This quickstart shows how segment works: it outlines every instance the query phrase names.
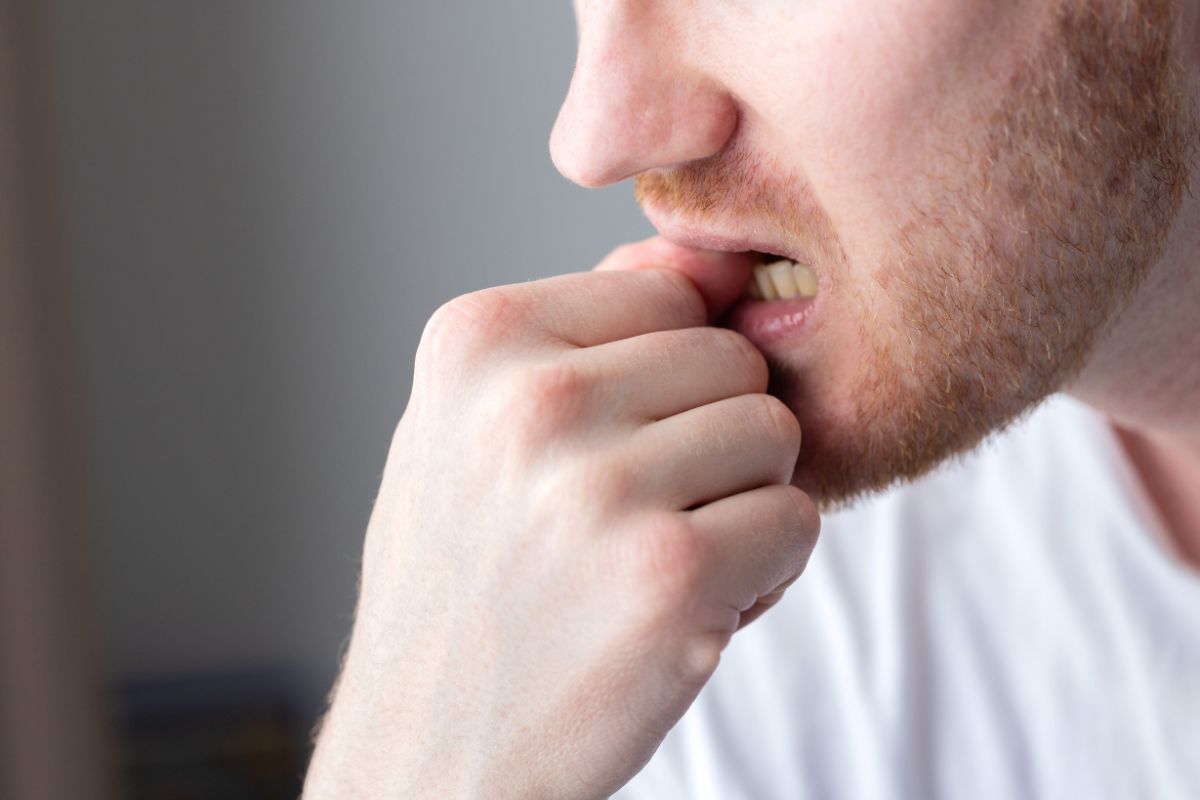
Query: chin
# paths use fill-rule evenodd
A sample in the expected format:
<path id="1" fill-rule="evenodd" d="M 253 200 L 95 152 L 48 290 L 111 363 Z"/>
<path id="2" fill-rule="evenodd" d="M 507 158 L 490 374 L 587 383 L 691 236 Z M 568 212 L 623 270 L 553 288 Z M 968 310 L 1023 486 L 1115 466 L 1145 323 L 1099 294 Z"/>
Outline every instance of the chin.
<path id="1" fill-rule="evenodd" d="M 917 479 L 949 459 L 973 449 L 995 431 L 1000 430 L 1052 392 L 1050 383 L 1023 397 L 987 395 L 968 379 L 955 383 L 948 371 L 927 380 L 913 380 L 911 374 L 880 362 L 846 359 L 840 361 L 868 367 L 855 374 L 826 375 L 814 366 L 802 369 L 772 361 L 770 393 L 784 401 L 801 422 L 802 444 L 791 484 L 805 491 L 823 513 L 845 507 L 895 486 Z"/>

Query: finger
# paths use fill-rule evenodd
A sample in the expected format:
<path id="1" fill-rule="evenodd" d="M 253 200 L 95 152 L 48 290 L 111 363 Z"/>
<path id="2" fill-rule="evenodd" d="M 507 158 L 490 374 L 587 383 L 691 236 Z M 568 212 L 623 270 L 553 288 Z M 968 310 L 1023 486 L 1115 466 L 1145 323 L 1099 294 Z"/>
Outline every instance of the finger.
<path id="1" fill-rule="evenodd" d="M 739 395 L 766 392 L 770 372 L 763 354 L 742 335 L 730 330 L 707 327 L 698 327 L 651 333 L 580 350 L 574 356 L 595 379 L 595 385 L 607 387 L 606 407 L 613 415 L 646 420 L 659 420 L 687 410 Z"/>
<path id="2" fill-rule="evenodd" d="M 704 405 L 641 427 L 634 434 L 628 446 L 630 462 L 639 465 L 639 492 L 646 502 L 675 510 L 682 510 L 765 485 L 791 482 L 800 446 L 800 428 L 795 416 L 776 398 L 763 394 L 746 394 Z"/>
<path id="3" fill-rule="evenodd" d="M 704 591 L 709 592 L 709 601 L 752 613 L 740 623 L 745 625 L 755 616 L 754 607 L 765 598 L 769 605 L 774 594 L 775 601 L 789 583 L 804 570 L 818 537 L 820 519 L 814 504 L 804 492 L 791 485 L 772 485 L 724 498 L 687 513 L 692 529 L 714 546 L 713 564 Z"/>
<path id="4" fill-rule="evenodd" d="M 736 253 L 690 248 L 675 244 L 660 236 L 616 248 L 597 268 L 598 271 L 615 271 L 642 270 L 650 268 L 667 268 L 682 273 L 694 283 L 704 298 L 709 322 L 713 321 L 741 296 L 757 258 L 747 253 Z"/>
<path id="5" fill-rule="evenodd" d="M 764 612 L 778 603 L 783 597 L 786 591 L 795 581 L 800 576 L 797 574 L 757 600 L 752 607 L 740 612 L 737 630 L 742 629 L 760 616 Z"/>
<path id="6" fill-rule="evenodd" d="M 702 296 L 691 281 L 678 272 L 659 269 L 627 272 L 593 272 L 566 274 L 532 282 L 501 287 L 507 303 L 519 309 L 524 322 L 555 340 L 579 347 L 588 347 L 657 331 L 699 326 L 706 322 L 706 312 Z"/>

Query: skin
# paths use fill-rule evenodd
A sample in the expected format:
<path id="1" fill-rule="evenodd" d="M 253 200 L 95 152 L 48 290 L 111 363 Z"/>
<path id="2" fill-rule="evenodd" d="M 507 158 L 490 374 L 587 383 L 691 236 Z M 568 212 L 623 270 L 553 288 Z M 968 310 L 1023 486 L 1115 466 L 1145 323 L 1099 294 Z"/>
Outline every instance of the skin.
<path id="1" fill-rule="evenodd" d="M 761 345 L 772 366 L 772 391 L 791 406 L 807 435 L 795 482 L 827 507 L 914 477 L 1011 422 L 1052 392 L 1070 387 L 1088 364 L 1078 392 L 1122 397 L 1130 366 L 1155 357 L 1170 376 L 1195 353 L 1182 347 L 1161 361 L 1161 319 L 1189 320 L 1181 284 L 1196 271 L 1163 258 L 1173 239 L 1195 228 L 1195 209 L 1187 197 L 1195 142 L 1195 85 L 1170 34 L 1182 28 L 1166 2 L 1135 2 L 1125 18 L 1120 3 L 1030 2 L 1008 4 L 914 0 L 906 3 L 862 2 L 830 9 L 819 3 L 727 3 L 684 14 L 673 3 L 579 3 L 581 51 L 575 80 L 551 142 L 559 169 L 586 186 L 637 176 L 638 199 L 662 233 L 682 242 L 715 234 L 810 263 L 822 287 L 806 335 Z M 1150 311 L 1116 337 L 1113 328 L 1132 303 Z M 1195 384 L 1160 395 L 1156 402 L 1176 405 Z M 1113 414 L 1114 406 L 1097 397 L 1096 407 Z M 1130 422 L 1139 423 L 1144 409 L 1130 409 Z M 645 97 L 666 98 L 652 112 Z"/>
<path id="2" fill-rule="evenodd" d="M 800 445 L 799 423 L 780 401 L 768 395 L 765 359 L 738 334 L 704 324 L 741 289 L 737 282 L 701 293 L 685 274 L 748 275 L 747 257 L 703 253 L 654 242 L 618 250 L 595 272 L 494 289 L 455 299 L 433 316 L 418 349 L 413 396 L 399 425 L 365 543 L 359 608 L 345 666 L 306 781 L 309 797 L 602 797 L 616 790 L 648 757 L 707 680 L 732 633 L 774 603 L 805 566 L 819 527 L 815 506 L 789 482 Z M 642 269 L 651 262 L 674 264 L 673 269 Z"/>
<path id="3" fill-rule="evenodd" d="M 819 2 L 678 0 L 579 0 L 579 63 L 551 142 L 553 160 L 567 177 L 589 187 L 637 176 L 640 201 L 666 237 L 620 248 L 593 272 L 477 292 L 449 303 L 430 320 L 418 352 L 412 397 L 396 433 L 364 548 L 362 587 L 354 632 L 305 786 L 308 797 L 604 797 L 636 774 L 709 677 L 731 635 L 774 603 L 803 570 L 819 527 L 814 503 L 833 505 L 923 471 L 1011 421 L 1049 393 L 1064 388 L 1112 416 L 1182 552 L 1194 555 L 1200 511 L 1187 488 L 1200 481 L 1196 233 L 1199 228 L 1193 160 L 1200 12 L 1159 2 L 1107 3 L 959 0 Z M 803 335 L 758 348 L 719 324 L 751 273 L 749 256 L 680 246 L 713 233 L 759 241 L 811 263 L 822 281 L 812 325 Z"/>

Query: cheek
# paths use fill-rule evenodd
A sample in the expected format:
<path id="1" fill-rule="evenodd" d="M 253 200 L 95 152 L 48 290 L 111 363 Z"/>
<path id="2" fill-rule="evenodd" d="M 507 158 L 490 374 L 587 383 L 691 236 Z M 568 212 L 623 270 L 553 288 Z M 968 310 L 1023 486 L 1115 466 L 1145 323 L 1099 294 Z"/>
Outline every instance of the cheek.
<path id="1" fill-rule="evenodd" d="M 808 13 L 793 12 L 787 20 L 776 17 L 768 46 L 756 48 L 751 73 L 773 77 L 744 94 L 752 108 L 761 142 L 779 162 L 805 178 L 832 222 L 852 263 L 875 262 L 894 240 L 896 229 L 919 194 L 930 189 L 929 174 L 945 165 L 971 132 L 972 109 L 1000 91 L 1021 50 L 1021 2 L 997 3 L 988 0 L 861 0 L 847 4 L 816 3 Z"/>

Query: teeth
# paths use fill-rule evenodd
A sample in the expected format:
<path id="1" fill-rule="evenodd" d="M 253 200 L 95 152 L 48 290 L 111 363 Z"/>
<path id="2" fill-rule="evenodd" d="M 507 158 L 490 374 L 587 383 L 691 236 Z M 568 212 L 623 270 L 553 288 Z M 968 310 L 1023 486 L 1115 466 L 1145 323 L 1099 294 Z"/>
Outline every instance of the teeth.
<path id="1" fill-rule="evenodd" d="M 773 300 L 778 298 L 766 269 L 760 265 L 754 267 L 752 284 L 757 288 L 758 292 L 764 300 Z"/>
<path id="2" fill-rule="evenodd" d="M 780 260 L 766 266 L 766 270 L 777 294 L 782 299 L 789 299 L 799 294 L 795 283 L 792 266 L 792 262 L 785 260 Z"/>
<path id="3" fill-rule="evenodd" d="M 769 264 L 756 266 L 744 292 L 749 297 L 761 300 L 789 299 L 797 296 L 807 298 L 816 296 L 818 289 L 818 282 L 816 274 L 809 266 L 782 259 Z"/>
<path id="4" fill-rule="evenodd" d="M 804 297 L 813 297 L 817 294 L 818 288 L 817 276 L 814 270 L 810 266 L 803 264 L 795 264 L 793 267 L 793 279 L 797 287 L 799 294 Z"/>

